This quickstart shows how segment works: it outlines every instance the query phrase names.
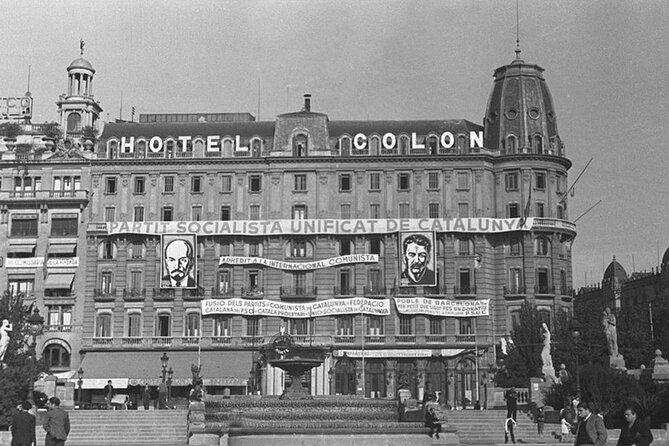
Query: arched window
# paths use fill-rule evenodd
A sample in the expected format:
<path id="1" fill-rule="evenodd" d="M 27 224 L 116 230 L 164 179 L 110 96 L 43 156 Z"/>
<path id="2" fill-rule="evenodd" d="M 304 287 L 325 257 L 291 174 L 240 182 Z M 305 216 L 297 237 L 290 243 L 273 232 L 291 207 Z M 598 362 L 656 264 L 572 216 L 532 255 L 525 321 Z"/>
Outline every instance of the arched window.
<path id="1" fill-rule="evenodd" d="M 72 113 L 68 115 L 67 120 L 67 132 L 80 132 L 81 130 L 81 115 L 78 113 Z"/>
<path id="2" fill-rule="evenodd" d="M 171 139 L 168 139 L 165 144 L 168 159 L 174 157 L 175 147 L 175 141 Z"/>
<path id="3" fill-rule="evenodd" d="M 117 247 L 115 242 L 108 239 L 99 244 L 98 249 L 98 258 L 100 259 L 111 260 L 116 258 L 117 252 Z"/>
<path id="4" fill-rule="evenodd" d="M 141 158 L 145 157 L 146 155 L 146 150 L 147 144 L 146 140 L 139 140 L 136 144 L 137 149 L 136 150 L 137 156 Z"/>
<path id="5" fill-rule="evenodd" d="M 429 135 L 427 139 L 427 147 L 430 154 L 437 154 L 438 152 L 439 145 L 438 138 L 436 135 Z"/>
<path id="6" fill-rule="evenodd" d="M 293 142 L 292 146 L 293 148 L 293 156 L 298 157 L 306 157 L 308 150 L 308 140 L 307 135 L 303 134 L 296 134 L 293 138 Z"/>
<path id="7" fill-rule="evenodd" d="M 95 336 L 99 338 L 107 338 L 112 337 L 112 316 L 111 310 L 106 311 L 97 313 L 95 323 Z"/>
<path id="8" fill-rule="evenodd" d="M 535 135 L 533 138 L 532 142 L 533 152 L 538 154 L 542 154 L 543 152 L 543 139 L 541 135 Z"/>
<path id="9" fill-rule="evenodd" d="M 350 156 L 351 148 L 351 141 L 350 137 L 346 136 L 345 136 L 341 138 L 340 143 L 340 153 L 341 157 Z"/>
<path id="10" fill-rule="evenodd" d="M 399 140 L 399 149 L 400 155 L 405 155 L 408 153 L 409 147 L 409 137 L 406 135 L 400 135 Z"/>
<path id="11" fill-rule="evenodd" d="M 50 370 L 51 369 L 69 369 L 71 356 L 69 351 L 62 345 L 58 343 L 53 343 L 44 347 L 43 356 Z"/>
<path id="12" fill-rule="evenodd" d="M 251 156 L 254 157 L 260 157 L 262 152 L 262 141 L 261 139 L 256 137 L 252 139 L 251 144 Z"/>
<path id="13" fill-rule="evenodd" d="M 458 152 L 461 153 L 467 153 L 469 152 L 467 144 L 467 139 L 465 135 L 459 134 L 457 137 Z"/>
<path id="14" fill-rule="evenodd" d="M 370 139 L 369 150 L 368 154 L 372 156 L 378 156 L 380 152 L 380 148 L 381 142 L 379 136 L 374 135 Z"/>
<path id="15" fill-rule="evenodd" d="M 231 138 L 227 137 L 229 138 L 224 138 L 222 142 L 222 154 L 224 158 L 230 158 L 233 156 L 234 148 L 234 142 Z"/>
<path id="16" fill-rule="evenodd" d="M 184 336 L 189 337 L 198 337 L 200 330 L 200 312 L 189 312 L 186 316 L 186 321 L 184 329 Z"/>
<path id="17" fill-rule="evenodd" d="M 506 139 L 506 153 L 509 154 L 513 154 L 517 153 L 517 140 L 515 136 L 516 135 L 508 135 Z"/>
<path id="18" fill-rule="evenodd" d="M 118 153 L 118 141 L 116 140 L 110 140 L 108 143 L 108 148 L 109 158 L 116 158 Z"/>

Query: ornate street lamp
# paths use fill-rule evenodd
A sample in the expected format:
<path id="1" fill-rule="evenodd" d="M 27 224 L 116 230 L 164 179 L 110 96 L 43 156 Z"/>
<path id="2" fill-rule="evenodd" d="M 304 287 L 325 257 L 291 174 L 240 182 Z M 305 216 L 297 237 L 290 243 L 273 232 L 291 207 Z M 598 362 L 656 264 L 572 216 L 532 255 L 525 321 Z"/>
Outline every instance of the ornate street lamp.
<path id="1" fill-rule="evenodd" d="M 82 398 L 82 391 L 83 381 L 84 371 L 82 367 L 81 366 L 77 372 L 78 378 L 78 382 L 77 380 L 79 390 L 78 395 L 78 400 L 80 408 L 81 410 Z"/>
<path id="2" fill-rule="evenodd" d="M 575 346 L 575 363 L 576 385 L 576 397 L 580 400 L 581 395 L 579 370 L 579 356 L 578 351 L 579 339 L 581 335 L 580 330 L 580 323 L 576 320 L 572 320 L 571 329 L 571 333 L 574 340 Z"/>
<path id="3" fill-rule="evenodd" d="M 168 365 L 169 358 L 166 353 L 165 351 L 160 359 L 162 367 L 162 382 L 166 382 L 167 365 Z"/>
<path id="4" fill-rule="evenodd" d="M 33 312 L 26 320 L 32 339 L 30 349 L 32 353 L 33 367 L 37 360 L 36 343 L 37 336 L 41 335 L 44 327 L 44 318 L 40 315 L 37 307 L 35 307 Z M 27 398 L 30 403 L 34 405 L 34 378 L 31 374 L 29 378 L 29 385 Z"/>

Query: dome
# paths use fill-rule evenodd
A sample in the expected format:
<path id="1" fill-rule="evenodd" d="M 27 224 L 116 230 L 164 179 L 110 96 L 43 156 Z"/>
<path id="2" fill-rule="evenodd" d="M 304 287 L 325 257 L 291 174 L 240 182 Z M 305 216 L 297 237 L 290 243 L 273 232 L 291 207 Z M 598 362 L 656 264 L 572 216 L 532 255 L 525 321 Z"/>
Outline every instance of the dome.
<path id="1" fill-rule="evenodd" d="M 68 71 L 74 69 L 85 69 L 90 71 L 94 73 L 95 71 L 92 66 L 91 63 L 82 57 L 79 58 L 71 62 L 67 69 Z"/>
<path id="2" fill-rule="evenodd" d="M 662 271 L 669 270 L 669 248 L 667 248 L 662 258 L 661 267 L 661 269 Z"/>
<path id="3" fill-rule="evenodd" d="M 615 285 L 620 283 L 628 278 L 628 276 L 625 270 L 621 264 L 616 261 L 615 255 L 611 262 L 605 271 L 603 278 L 602 283 L 603 288 L 611 288 L 615 287 Z"/>
<path id="4" fill-rule="evenodd" d="M 493 74 L 494 84 L 488 101 L 484 123 L 484 146 L 492 150 L 501 150 L 502 154 L 509 153 L 548 153 L 563 156 L 563 146 L 558 134 L 556 116 L 551 95 L 542 74 L 544 69 L 537 65 L 525 63 L 519 56 L 521 51 L 517 50 L 517 58 L 509 64 L 496 69 Z"/>

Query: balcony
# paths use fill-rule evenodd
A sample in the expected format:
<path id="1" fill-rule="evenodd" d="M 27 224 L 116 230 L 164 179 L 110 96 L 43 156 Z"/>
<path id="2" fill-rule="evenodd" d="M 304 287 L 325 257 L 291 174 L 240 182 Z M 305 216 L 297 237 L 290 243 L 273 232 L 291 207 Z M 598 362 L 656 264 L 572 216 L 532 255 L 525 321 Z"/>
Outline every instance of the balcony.
<path id="1" fill-rule="evenodd" d="M 153 288 L 153 296 L 154 300 L 174 300 L 175 296 L 175 290 L 171 289 Z"/>
<path id="2" fill-rule="evenodd" d="M 258 346 L 264 343 L 264 337 L 260 336 L 242 336 L 240 339 L 242 344 L 247 345 Z"/>
<path id="3" fill-rule="evenodd" d="M 429 335 L 426 335 L 425 338 L 426 343 L 433 343 L 446 344 L 447 340 L 447 336 L 445 335 L 438 335 L 433 334 Z"/>
<path id="4" fill-rule="evenodd" d="M 475 295 L 477 294 L 476 287 L 474 286 L 455 286 L 453 287 L 454 295 L 459 296 L 468 296 Z"/>
<path id="5" fill-rule="evenodd" d="M 476 335 L 472 334 L 456 334 L 455 337 L 455 343 L 475 344 L 477 342 L 477 338 Z"/>
<path id="6" fill-rule="evenodd" d="M 115 299 L 116 295 L 116 288 L 95 288 L 93 295 L 95 301 L 110 301 Z"/>
<path id="7" fill-rule="evenodd" d="M 56 333 L 68 333 L 72 332 L 72 325 L 67 325 L 61 324 L 59 325 L 46 325 L 44 328 L 45 332 Z"/>
<path id="8" fill-rule="evenodd" d="M 296 287 L 292 288 L 288 287 L 280 287 L 280 297 L 283 299 L 312 299 L 316 298 L 317 294 L 317 287 Z"/>
<path id="9" fill-rule="evenodd" d="M 232 343 L 232 337 L 228 336 L 217 336 L 219 337 L 214 337 L 210 338 L 211 345 L 215 346 L 220 345 L 231 345 Z"/>
<path id="10" fill-rule="evenodd" d="M 126 337 L 122 338 L 121 342 L 123 346 L 132 346 L 136 347 L 145 345 L 144 344 L 144 338 L 140 337 Z"/>
<path id="11" fill-rule="evenodd" d="M 241 287 L 241 297 L 249 299 L 262 299 L 264 296 L 264 288 L 255 286 L 253 287 Z"/>
<path id="12" fill-rule="evenodd" d="M 146 288 L 129 288 L 131 289 L 123 288 L 123 296 L 124 300 L 129 301 L 140 301 L 145 299 L 146 295 Z"/>
<path id="13" fill-rule="evenodd" d="M 195 289 L 184 289 L 182 295 L 183 299 L 192 301 L 193 300 L 201 300 L 205 298 L 205 290 L 203 287 L 199 287 Z"/>
<path id="14" fill-rule="evenodd" d="M 335 335 L 334 338 L 334 343 L 339 344 L 355 344 L 356 339 L 355 335 Z"/>
<path id="15" fill-rule="evenodd" d="M 23 203 L 34 203 L 35 201 L 48 203 L 77 204 L 87 204 L 89 200 L 89 191 L 85 190 L 61 191 L 63 190 L 46 190 L 28 191 L 23 190 L 19 191 L 0 191 L 0 202 L 9 202 L 18 204 Z"/>
<path id="16" fill-rule="evenodd" d="M 556 290 L 554 286 L 544 285 L 535 285 L 534 290 L 534 294 L 537 295 L 555 295 Z"/>
<path id="17" fill-rule="evenodd" d="M 384 335 L 365 335 L 365 343 L 368 344 L 385 344 L 386 340 L 386 336 Z"/>
<path id="18" fill-rule="evenodd" d="M 181 338 L 181 344 L 184 345 L 199 345 L 201 339 L 197 336 L 184 336 L 182 337 Z"/>
<path id="19" fill-rule="evenodd" d="M 448 293 L 448 288 L 444 286 L 435 286 L 433 287 L 424 287 L 424 294 L 430 296 L 446 296 L 450 293 Z"/>
<path id="20" fill-rule="evenodd" d="M 213 298 L 223 298 L 232 297 L 235 295 L 233 287 L 226 287 L 222 288 L 218 287 L 214 287 L 212 288 L 211 289 L 211 294 Z"/>
<path id="21" fill-rule="evenodd" d="M 151 344 L 155 346 L 171 346 L 173 342 L 173 338 L 170 336 L 155 336 L 151 338 Z"/>
<path id="22" fill-rule="evenodd" d="M 333 290 L 333 295 L 336 296 L 356 296 L 356 288 L 351 286 L 346 286 L 348 287 L 334 287 Z"/>
<path id="23" fill-rule="evenodd" d="M 378 285 L 376 286 L 367 286 L 363 287 L 363 292 L 366 297 L 385 297 L 392 294 L 392 288 L 388 288 Z"/>
<path id="24" fill-rule="evenodd" d="M 415 344 L 416 342 L 416 336 L 414 335 L 396 335 L 395 338 L 395 342 L 398 343 L 408 343 Z"/>
<path id="25" fill-rule="evenodd" d="M 504 294 L 504 296 L 525 295 L 526 293 L 526 287 L 523 285 L 512 285 L 510 286 L 506 286 L 503 288 Z"/>

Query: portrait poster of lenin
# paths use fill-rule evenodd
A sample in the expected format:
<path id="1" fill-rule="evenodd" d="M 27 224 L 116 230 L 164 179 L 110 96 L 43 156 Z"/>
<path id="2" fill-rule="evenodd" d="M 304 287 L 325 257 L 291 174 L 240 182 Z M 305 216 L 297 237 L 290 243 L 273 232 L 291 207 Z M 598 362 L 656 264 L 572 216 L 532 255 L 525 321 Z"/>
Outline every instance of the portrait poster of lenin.
<path id="1" fill-rule="evenodd" d="M 195 234 L 163 234 L 161 246 L 162 250 L 162 264 L 161 288 L 168 288 L 193 289 L 197 288 L 196 273 L 196 261 L 197 257 L 196 252 L 197 243 Z"/>

